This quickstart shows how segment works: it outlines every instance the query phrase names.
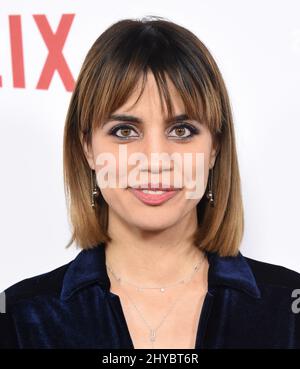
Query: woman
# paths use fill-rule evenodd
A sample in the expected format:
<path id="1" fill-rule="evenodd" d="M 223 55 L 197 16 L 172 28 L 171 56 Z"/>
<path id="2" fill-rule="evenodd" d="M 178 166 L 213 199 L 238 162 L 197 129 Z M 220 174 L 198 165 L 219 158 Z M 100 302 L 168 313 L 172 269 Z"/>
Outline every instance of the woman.
<path id="1" fill-rule="evenodd" d="M 64 143 L 64 179 L 73 233 L 68 246 L 75 242 L 82 250 L 73 261 L 55 270 L 20 282 L 6 290 L 6 314 L 1 314 L 1 347 L 39 348 L 300 348 L 300 328 L 295 289 L 300 288 L 300 274 L 282 267 L 246 258 L 239 252 L 244 226 L 240 179 L 230 103 L 222 76 L 210 52 L 196 36 L 181 26 L 160 18 L 139 20 L 122 20 L 108 28 L 96 41 L 89 51 L 81 69 L 71 100 L 65 124 Z M 191 182 L 198 188 L 195 196 L 189 191 Z M 180 161 L 186 154 L 190 155 L 183 168 Z M 165 155 L 162 160 L 153 159 L 157 153 Z M 175 152 L 177 160 L 168 160 Z M 194 159 L 200 153 L 200 163 Z"/>

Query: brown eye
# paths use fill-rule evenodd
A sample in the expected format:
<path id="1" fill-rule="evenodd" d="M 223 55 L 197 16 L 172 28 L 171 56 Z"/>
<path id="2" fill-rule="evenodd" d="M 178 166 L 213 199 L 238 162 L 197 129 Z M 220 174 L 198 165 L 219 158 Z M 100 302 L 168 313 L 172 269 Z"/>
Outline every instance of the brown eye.
<path id="1" fill-rule="evenodd" d="M 121 139 L 127 139 L 131 138 L 138 137 L 138 134 L 131 134 L 132 131 L 132 133 L 136 133 L 136 132 L 131 126 L 125 125 L 114 126 L 109 132 L 109 136 L 110 135 L 117 137 Z"/>
<path id="2" fill-rule="evenodd" d="M 183 136 L 185 132 L 185 128 L 176 128 L 175 131 L 178 136 Z"/>
<path id="3" fill-rule="evenodd" d="M 176 139 L 186 139 L 190 138 L 199 133 L 199 130 L 195 127 L 192 125 L 186 123 L 175 126 L 170 132 L 170 137 L 172 137 Z M 171 134 L 173 132 L 176 134 Z"/>
<path id="4" fill-rule="evenodd" d="M 127 136 L 129 136 L 130 132 L 130 129 L 126 128 L 122 128 L 124 129 L 120 129 L 120 132 L 122 132 L 122 135 Z"/>

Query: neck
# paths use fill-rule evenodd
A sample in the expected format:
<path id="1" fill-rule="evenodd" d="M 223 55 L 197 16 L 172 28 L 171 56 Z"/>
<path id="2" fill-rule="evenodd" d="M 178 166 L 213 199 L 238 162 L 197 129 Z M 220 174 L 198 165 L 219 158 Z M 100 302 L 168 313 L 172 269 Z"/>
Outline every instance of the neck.
<path id="1" fill-rule="evenodd" d="M 170 228 L 158 231 L 146 231 L 134 228 L 124 222 L 113 212 L 109 214 L 109 231 L 112 241 L 106 244 L 106 262 L 112 269 L 116 275 L 134 283 L 142 285 L 146 285 L 159 286 L 163 284 L 170 284 L 188 276 L 193 271 L 193 267 L 203 258 L 203 252 L 192 243 L 192 236 L 197 226 L 197 218 L 196 213 L 189 214 L 181 220 L 180 224 L 177 224 Z"/>

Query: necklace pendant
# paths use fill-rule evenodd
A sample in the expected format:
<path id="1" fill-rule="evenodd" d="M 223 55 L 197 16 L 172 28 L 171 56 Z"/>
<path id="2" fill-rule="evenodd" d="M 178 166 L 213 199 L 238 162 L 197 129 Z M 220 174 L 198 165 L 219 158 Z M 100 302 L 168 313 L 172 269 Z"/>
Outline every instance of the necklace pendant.
<path id="1" fill-rule="evenodd" d="M 165 288 L 160 288 L 160 292 L 165 292 Z"/>
<path id="2" fill-rule="evenodd" d="M 156 335 L 155 330 L 152 330 L 151 328 L 150 333 L 150 341 L 153 341 L 151 342 L 155 341 L 156 337 Z"/>

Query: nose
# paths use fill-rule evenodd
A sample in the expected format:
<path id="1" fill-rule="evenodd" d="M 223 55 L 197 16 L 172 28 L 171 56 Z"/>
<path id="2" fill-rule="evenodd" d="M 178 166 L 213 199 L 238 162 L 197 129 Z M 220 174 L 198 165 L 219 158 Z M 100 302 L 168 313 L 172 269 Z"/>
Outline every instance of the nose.
<path id="1" fill-rule="evenodd" d="M 171 160 L 170 160 L 172 152 L 167 138 L 164 133 L 158 128 L 153 128 L 151 131 L 146 133 L 143 140 L 142 149 L 143 154 L 147 157 L 147 163 L 144 165 L 142 165 L 142 171 L 148 171 L 154 173 L 160 173 L 163 171 L 170 171 L 174 168 Z"/>

